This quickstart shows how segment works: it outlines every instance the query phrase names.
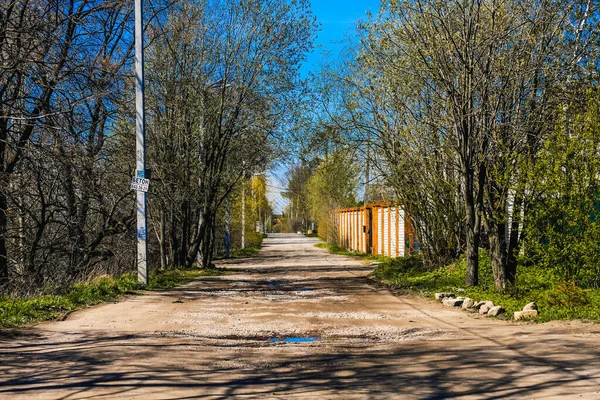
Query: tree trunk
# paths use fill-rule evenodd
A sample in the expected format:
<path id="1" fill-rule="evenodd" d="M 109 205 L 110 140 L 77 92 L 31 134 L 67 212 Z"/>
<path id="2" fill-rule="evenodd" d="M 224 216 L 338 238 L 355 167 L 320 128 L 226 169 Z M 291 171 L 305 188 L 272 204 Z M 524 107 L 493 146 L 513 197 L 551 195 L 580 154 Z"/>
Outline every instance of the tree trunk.
<path id="1" fill-rule="evenodd" d="M 177 225 L 175 216 L 175 212 L 171 209 L 170 234 L 171 238 L 170 243 L 170 259 L 172 264 L 176 267 L 180 266 L 179 261 L 179 255 L 178 251 L 179 247 L 178 241 L 179 242 L 177 234 Z"/>
<path id="2" fill-rule="evenodd" d="M 508 245 L 507 253 L 506 276 L 507 283 L 514 284 L 516 280 L 517 268 L 517 257 L 520 247 L 520 229 L 521 215 L 523 204 L 523 198 L 521 194 L 518 194 L 515 198 L 513 208 L 510 235 Z"/>
<path id="3" fill-rule="evenodd" d="M 465 178 L 465 182 L 463 194 L 464 195 L 466 214 L 466 247 L 467 267 L 465 281 L 468 286 L 474 286 L 478 285 L 479 264 L 478 261 L 479 237 L 478 220 L 476 213 L 475 198 L 473 195 L 473 176 L 472 171 L 466 171 Z"/>
<path id="4" fill-rule="evenodd" d="M 496 290 L 501 293 L 505 292 L 506 286 L 507 248 L 507 227 L 506 223 L 507 213 L 506 209 L 507 201 L 507 197 L 495 182 L 490 178 L 487 183 L 486 188 L 486 206 L 484 209 L 483 223 L 487 235 L 491 260 L 491 264 Z"/>
<path id="5" fill-rule="evenodd" d="M 491 263 L 495 284 L 496 290 L 501 293 L 506 289 L 506 266 L 507 262 L 506 251 L 506 230 L 504 224 L 496 224 L 498 223 L 488 221 L 486 229 L 489 240 L 489 244 Z"/>
<path id="6" fill-rule="evenodd" d="M 0 183 L 1 187 L 0 188 L 0 285 L 8 282 L 9 277 L 8 262 L 8 258 L 6 244 L 6 236 L 8 220 L 7 219 L 7 213 L 8 205 L 6 193 L 8 187 L 6 176 Z"/>
<path id="7" fill-rule="evenodd" d="M 159 237 L 160 245 L 160 251 L 161 269 L 164 270 L 166 269 L 168 264 L 167 261 L 167 255 L 166 232 L 166 212 L 163 206 L 160 212 L 161 216 L 160 221 L 160 233 Z"/>
<path id="8" fill-rule="evenodd" d="M 63 168 L 65 197 L 68 216 L 68 220 L 67 229 L 68 233 L 70 250 L 69 271 L 69 275 L 76 275 L 84 257 L 83 252 L 85 235 L 84 234 L 84 224 L 80 219 L 80 210 L 78 210 L 78 204 L 75 186 L 75 178 L 73 172 L 73 166 L 69 163 L 65 163 Z M 61 144 L 58 150 L 61 156 L 68 160 L 65 150 Z"/>
<path id="9" fill-rule="evenodd" d="M 474 226 L 475 220 L 474 215 L 474 211 L 469 205 L 467 208 L 467 218 L 466 241 L 467 268 L 465 281 L 467 285 L 472 286 L 478 285 L 478 278 L 479 268 L 478 259 L 479 235 L 475 233 Z"/>
<path id="10" fill-rule="evenodd" d="M 183 217 L 182 226 L 182 235 L 181 240 L 179 244 L 178 255 L 178 266 L 187 266 L 188 244 L 190 243 L 189 230 L 189 224 L 190 212 L 188 200 L 184 200 L 182 206 L 182 213 Z"/>
<path id="11" fill-rule="evenodd" d="M 214 250 L 215 228 L 214 220 L 212 217 L 207 223 L 206 231 L 205 237 L 203 241 L 202 250 L 201 257 L 202 255 L 202 268 L 210 267 L 213 259 L 214 254 Z"/>
<path id="12" fill-rule="evenodd" d="M 205 239 L 206 220 L 203 211 L 200 211 L 199 214 L 196 237 L 193 244 L 190 247 L 190 253 L 188 257 L 188 267 L 191 267 L 194 260 L 196 261 L 198 267 L 202 268 L 206 265 L 203 264 L 202 255 L 203 250 L 202 244 Z"/>
<path id="13" fill-rule="evenodd" d="M 198 221 L 195 235 L 190 244 L 188 252 L 186 258 L 186 267 L 191 268 L 196 260 L 199 267 L 203 268 L 205 266 L 202 262 L 202 251 L 204 250 L 203 245 L 205 241 L 206 237 L 207 219 L 207 214 L 206 207 L 198 211 Z"/>

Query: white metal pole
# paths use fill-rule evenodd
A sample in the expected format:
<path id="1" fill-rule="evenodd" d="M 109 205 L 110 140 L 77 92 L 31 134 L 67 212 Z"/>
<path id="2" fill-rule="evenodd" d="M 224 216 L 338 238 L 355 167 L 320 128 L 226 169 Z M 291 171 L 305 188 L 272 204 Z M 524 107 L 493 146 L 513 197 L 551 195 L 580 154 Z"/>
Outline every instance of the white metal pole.
<path id="1" fill-rule="evenodd" d="M 246 183 L 244 179 L 242 189 L 242 197 L 241 202 L 242 200 L 241 223 L 242 224 L 241 231 L 241 248 L 244 249 L 245 247 L 245 233 L 246 227 L 245 220 L 246 220 L 245 216 L 246 210 L 245 212 L 246 207 L 245 188 Z"/>
<path id="2" fill-rule="evenodd" d="M 135 61 L 136 83 L 136 176 L 140 178 L 145 178 L 146 165 L 145 162 L 145 115 L 144 82 L 143 33 L 143 0 L 135 0 Z M 137 255 L 138 277 L 139 282 L 144 285 L 148 285 L 147 244 L 147 199 L 146 192 L 138 190 L 136 203 L 137 207 Z"/>

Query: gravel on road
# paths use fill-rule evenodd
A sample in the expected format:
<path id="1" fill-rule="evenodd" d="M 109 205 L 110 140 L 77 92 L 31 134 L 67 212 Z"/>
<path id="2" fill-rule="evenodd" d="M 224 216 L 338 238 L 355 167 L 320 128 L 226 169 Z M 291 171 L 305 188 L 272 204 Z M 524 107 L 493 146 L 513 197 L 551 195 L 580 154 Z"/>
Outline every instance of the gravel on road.
<path id="1" fill-rule="evenodd" d="M 258 256 L 242 260 L 225 260 L 218 266 L 232 271 L 220 277 L 205 277 L 175 289 L 125 297 L 120 302 L 95 306 L 72 314 L 65 321 L 46 323 L 21 329 L 16 336 L 0 337 L 0 399 L 174 399 L 191 398 L 214 399 L 245 398 L 289 399 L 506 399 L 600 399 L 600 326 L 577 321 L 540 324 L 499 321 L 442 306 L 437 302 L 410 295 L 396 294 L 367 278 L 372 267 L 352 258 L 330 254 L 313 246 L 318 240 L 295 234 L 270 234 Z"/>

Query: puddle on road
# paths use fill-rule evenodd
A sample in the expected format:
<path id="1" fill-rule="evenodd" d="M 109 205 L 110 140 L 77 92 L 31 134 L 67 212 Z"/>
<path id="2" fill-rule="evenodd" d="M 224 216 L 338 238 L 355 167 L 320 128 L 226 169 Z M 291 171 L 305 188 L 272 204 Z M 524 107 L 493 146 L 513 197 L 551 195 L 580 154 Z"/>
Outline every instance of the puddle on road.
<path id="1" fill-rule="evenodd" d="M 312 336 L 308 336 L 310 337 L 285 337 L 279 338 L 275 337 L 268 339 L 269 344 L 270 343 L 311 343 L 319 341 L 321 341 L 321 337 Z"/>
<path id="2" fill-rule="evenodd" d="M 281 281 L 279 281 L 273 280 L 275 281 L 270 281 L 268 282 L 268 286 L 274 287 L 278 287 L 281 286 Z"/>
<path id="3" fill-rule="evenodd" d="M 369 338 L 363 337 L 334 337 L 326 339 L 316 336 L 309 336 L 307 337 L 272 337 L 267 340 L 268 343 L 308 343 L 321 342 L 325 340 L 336 342 L 342 340 L 346 341 L 364 343 L 370 341 Z"/>
<path id="4" fill-rule="evenodd" d="M 299 291 L 310 291 L 315 290 L 314 288 L 306 287 L 302 287 L 297 289 Z"/>

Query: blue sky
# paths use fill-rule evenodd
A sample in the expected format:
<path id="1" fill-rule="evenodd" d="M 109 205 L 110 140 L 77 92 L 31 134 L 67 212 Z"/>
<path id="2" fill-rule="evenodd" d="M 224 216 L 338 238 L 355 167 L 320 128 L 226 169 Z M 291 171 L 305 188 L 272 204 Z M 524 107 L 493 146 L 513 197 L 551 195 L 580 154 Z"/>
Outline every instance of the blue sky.
<path id="1" fill-rule="evenodd" d="M 312 0 L 312 7 L 313 12 L 321 26 L 316 43 L 317 47 L 313 53 L 309 57 L 303 68 L 303 72 L 308 72 L 317 68 L 321 59 L 323 51 L 330 51 L 333 58 L 341 50 L 342 46 L 339 42 L 345 40 L 347 33 L 353 33 L 357 21 L 366 18 L 366 12 L 369 10 L 376 14 L 380 5 L 380 0 Z"/>
<path id="2" fill-rule="evenodd" d="M 317 34 L 316 47 L 313 53 L 309 55 L 307 61 L 303 66 L 301 72 L 305 76 L 312 71 L 316 71 L 325 53 L 329 52 L 334 59 L 343 48 L 343 41 L 347 39 L 348 34 L 353 35 L 357 21 L 365 19 L 369 10 L 375 15 L 379 9 L 380 0 L 312 0 L 312 10 L 320 25 L 320 30 Z M 269 184 L 269 198 L 276 213 L 280 213 L 282 208 L 288 203 L 279 194 L 286 185 L 285 178 L 285 167 L 280 167 L 272 171 L 268 178 Z"/>

